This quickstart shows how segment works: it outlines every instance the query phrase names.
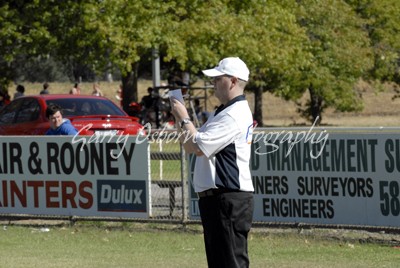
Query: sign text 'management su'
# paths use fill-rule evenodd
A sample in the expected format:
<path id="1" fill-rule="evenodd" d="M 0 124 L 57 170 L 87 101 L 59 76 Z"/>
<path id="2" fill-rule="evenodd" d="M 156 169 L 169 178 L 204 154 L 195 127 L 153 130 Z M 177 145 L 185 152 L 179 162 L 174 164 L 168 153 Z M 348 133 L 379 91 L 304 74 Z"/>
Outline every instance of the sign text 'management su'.
<path id="1" fill-rule="evenodd" d="M 327 224 L 357 224 L 399 226 L 398 217 L 400 213 L 399 191 L 400 177 L 400 141 L 398 135 L 381 133 L 375 134 L 333 133 L 326 139 L 303 140 L 295 143 L 291 140 L 281 138 L 264 142 L 260 139 L 253 143 L 251 166 L 256 198 L 256 206 L 255 219 L 263 221 L 290 221 Z"/>

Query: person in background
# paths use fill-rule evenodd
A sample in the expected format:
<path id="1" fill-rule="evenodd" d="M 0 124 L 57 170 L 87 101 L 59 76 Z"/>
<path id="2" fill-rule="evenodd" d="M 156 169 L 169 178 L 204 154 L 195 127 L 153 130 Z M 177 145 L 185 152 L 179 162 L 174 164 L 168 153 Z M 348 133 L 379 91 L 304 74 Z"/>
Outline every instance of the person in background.
<path id="1" fill-rule="evenodd" d="M 93 85 L 93 89 L 92 94 L 94 96 L 103 96 L 103 94 L 98 83 L 94 83 Z"/>
<path id="2" fill-rule="evenodd" d="M 179 135 L 186 152 L 196 154 L 196 159 L 193 178 L 194 189 L 199 197 L 199 208 L 204 234 L 204 238 L 208 267 L 229 268 L 249 267 L 248 244 L 248 234 L 252 225 L 254 206 L 253 194 L 254 188 L 250 171 L 250 161 L 253 124 L 252 113 L 244 94 L 244 89 L 249 78 L 249 71 L 245 63 L 237 57 L 229 57 L 220 61 L 218 66 L 212 69 L 202 70 L 205 75 L 213 78 L 214 94 L 221 104 L 215 112 L 211 114 L 203 126 L 198 131 L 191 121 L 186 107 L 180 101 L 171 98 L 171 106 L 178 131 L 184 135 Z"/>
<path id="3" fill-rule="evenodd" d="M 116 92 L 115 98 L 120 102 L 120 106 L 122 107 L 123 95 L 123 85 L 121 84 L 120 83 L 119 87 Z"/>
<path id="4" fill-rule="evenodd" d="M 49 87 L 49 85 L 46 81 L 43 85 L 43 90 L 40 91 L 40 94 L 49 94 L 49 89 L 48 91 Z"/>
<path id="5" fill-rule="evenodd" d="M 17 84 L 16 91 L 14 94 L 14 99 L 16 99 L 16 98 L 24 96 L 25 88 L 24 86 L 19 84 L 18 86 Z"/>
<path id="6" fill-rule="evenodd" d="M 140 103 L 143 109 L 145 110 L 149 110 L 153 108 L 157 101 L 157 97 L 153 93 L 153 89 L 152 87 L 148 87 L 147 90 L 148 95 L 143 96 Z"/>
<path id="7" fill-rule="evenodd" d="M 157 103 L 158 99 L 157 96 L 152 87 L 148 87 L 147 90 L 147 95 L 143 96 L 140 103 L 141 107 L 141 119 L 142 119 L 141 123 L 144 124 L 150 122 L 155 121 L 158 114 L 158 108 Z"/>
<path id="8" fill-rule="evenodd" d="M 8 90 L 6 89 L 1 89 L 0 87 L 0 107 L 5 106 L 9 104 L 11 100 L 10 99 L 10 95 L 8 94 Z"/>
<path id="9" fill-rule="evenodd" d="M 55 104 L 49 104 L 46 110 L 46 116 L 50 122 L 50 126 L 49 130 L 44 134 L 47 135 L 76 135 L 78 132 L 75 128 L 71 123 L 69 119 L 63 118 L 62 113 L 62 109 L 59 105 Z"/>
<path id="10" fill-rule="evenodd" d="M 75 83 L 73 88 L 70 90 L 70 94 L 75 95 L 79 95 L 81 94 L 81 90 L 79 86 L 79 83 Z"/>

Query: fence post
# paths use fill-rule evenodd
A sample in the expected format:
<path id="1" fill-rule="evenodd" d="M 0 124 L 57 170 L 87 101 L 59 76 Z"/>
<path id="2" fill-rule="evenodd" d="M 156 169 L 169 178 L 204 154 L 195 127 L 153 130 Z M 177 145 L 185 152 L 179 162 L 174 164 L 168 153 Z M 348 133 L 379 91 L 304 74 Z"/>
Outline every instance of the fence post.
<path id="1" fill-rule="evenodd" d="M 160 180 L 163 180 L 163 159 L 161 158 L 159 162 L 159 172 Z M 159 145 L 159 152 L 161 153 L 163 150 L 163 146 L 162 144 L 164 140 L 164 137 L 161 137 Z"/>
<path id="2" fill-rule="evenodd" d="M 188 211 L 187 213 L 188 203 L 189 199 L 187 198 L 188 188 L 188 174 L 187 169 L 186 154 L 182 143 L 180 143 L 180 152 L 181 158 L 180 156 L 181 162 L 181 175 L 182 195 L 182 225 L 183 223 L 184 225 L 188 218 Z"/>

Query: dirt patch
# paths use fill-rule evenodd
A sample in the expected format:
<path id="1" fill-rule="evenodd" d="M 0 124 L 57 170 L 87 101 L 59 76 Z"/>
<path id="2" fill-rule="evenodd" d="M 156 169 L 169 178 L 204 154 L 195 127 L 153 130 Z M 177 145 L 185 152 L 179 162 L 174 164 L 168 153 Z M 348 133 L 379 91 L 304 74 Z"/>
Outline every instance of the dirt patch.
<path id="1" fill-rule="evenodd" d="M 396 233 L 380 230 L 375 231 L 367 230 L 351 229 L 311 228 L 279 228 L 275 227 L 265 228 L 259 228 L 255 227 L 257 228 L 252 228 L 252 232 L 256 233 L 276 235 L 293 235 L 300 236 L 306 238 L 312 238 L 343 241 L 349 243 L 376 243 L 394 246 L 400 246 L 400 235 L 397 230 Z"/>

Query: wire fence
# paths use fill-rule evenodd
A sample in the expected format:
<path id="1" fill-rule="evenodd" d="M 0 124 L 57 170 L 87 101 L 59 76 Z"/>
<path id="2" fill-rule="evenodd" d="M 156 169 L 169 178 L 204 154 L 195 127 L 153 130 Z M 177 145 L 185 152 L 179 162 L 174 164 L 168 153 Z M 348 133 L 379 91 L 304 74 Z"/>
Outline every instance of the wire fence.
<path id="1" fill-rule="evenodd" d="M 150 157 L 151 197 L 151 218 L 156 219 L 165 219 L 178 220 L 182 221 L 187 220 L 187 212 L 188 207 L 187 196 L 187 190 L 185 160 L 183 148 L 177 139 L 172 140 L 168 138 L 170 132 L 163 135 L 153 136 L 150 137 Z"/>
<path id="2" fill-rule="evenodd" d="M 72 222 L 80 220 L 119 221 L 170 222 L 173 223 L 179 222 L 183 224 L 193 222 L 197 223 L 199 220 L 188 218 L 190 201 L 189 196 L 189 176 L 187 160 L 182 146 L 177 139 L 171 139 L 174 133 L 174 129 L 167 132 L 162 133 L 154 130 L 154 134 L 149 136 L 150 156 L 150 178 L 151 180 L 149 209 L 150 213 L 149 218 L 140 219 L 126 218 L 87 217 L 71 216 L 47 216 L 43 217 L 36 215 L 8 215 L 4 216 L 0 215 L 1 218 L 9 220 L 21 218 L 49 218 L 54 220 L 67 219 Z M 263 226 L 279 226 L 299 228 L 312 227 L 335 228 L 341 228 L 371 230 L 384 230 L 388 232 L 399 232 L 400 229 L 396 227 L 372 226 L 362 226 L 335 224 L 326 224 L 291 222 L 254 222 L 254 225 Z M 257 131 L 264 131 L 262 129 Z"/>

